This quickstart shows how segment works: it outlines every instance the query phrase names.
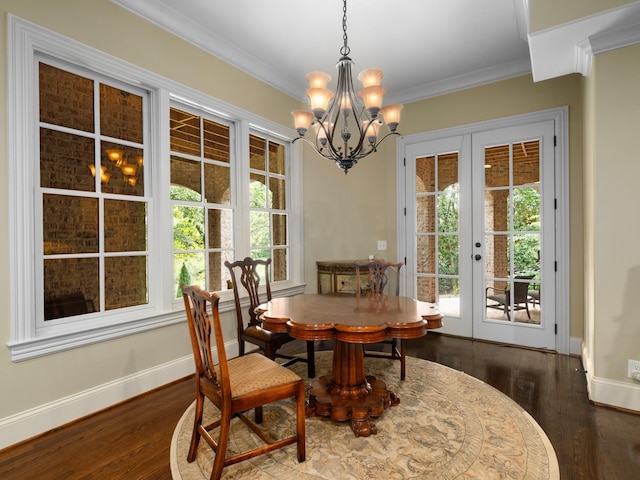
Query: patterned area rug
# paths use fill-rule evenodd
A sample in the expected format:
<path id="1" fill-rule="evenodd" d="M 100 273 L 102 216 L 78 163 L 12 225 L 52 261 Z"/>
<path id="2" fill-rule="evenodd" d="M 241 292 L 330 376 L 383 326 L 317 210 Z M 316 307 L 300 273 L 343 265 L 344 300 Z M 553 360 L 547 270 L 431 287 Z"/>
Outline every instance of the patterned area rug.
<path id="1" fill-rule="evenodd" d="M 385 381 L 388 387 L 400 397 L 400 405 L 386 409 L 381 417 L 376 419 L 377 435 L 356 438 L 348 424 L 317 417 L 306 419 L 306 462 L 297 463 L 295 445 L 227 467 L 222 474 L 225 479 L 277 480 L 294 479 L 427 479 L 431 480 L 458 479 L 560 479 L 556 455 L 550 442 L 538 424 L 515 402 L 489 385 L 456 370 L 428 361 L 407 357 L 407 381 L 399 381 L 399 362 L 370 358 L 365 359 L 367 373 Z M 189 465 L 186 461 L 192 427 L 194 407 L 193 403 L 186 411 L 176 427 L 171 445 L 171 469 L 174 480 L 197 480 L 210 478 L 214 455 L 206 443 L 201 440 L 197 460 Z M 264 424 L 277 435 L 295 430 L 293 403 L 280 402 L 264 408 Z M 260 443 L 238 419 L 233 419 L 229 450 L 238 451 Z M 331 352 L 317 352 L 316 357 L 316 372 L 330 372 Z M 214 419 L 218 410 L 208 403 L 205 409 L 205 419 Z M 291 367 L 302 377 L 306 379 L 306 364 L 299 363 Z"/>

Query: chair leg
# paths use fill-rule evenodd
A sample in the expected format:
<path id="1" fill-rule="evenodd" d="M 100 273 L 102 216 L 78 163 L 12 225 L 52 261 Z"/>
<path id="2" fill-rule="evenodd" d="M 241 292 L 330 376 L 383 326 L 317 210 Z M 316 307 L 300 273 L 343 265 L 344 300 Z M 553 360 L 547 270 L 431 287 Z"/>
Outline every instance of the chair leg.
<path id="1" fill-rule="evenodd" d="M 308 375 L 309 378 L 315 378 L 316 375 L 315 370 L 315 345 L 314 341 L 307 341 L 307 353 Z"/>
<path id="2" fill-rule="evenodd" d="M 223 469 L 225 465 L 226 453 L 230 431 L 231 415 L 224 407 L 220 419 L 220 432 L 211 475 L 210 480 L 218 480 L 221 478 Z"/>
<path id="3" fill-rule="evenodd" d="M 296 395 L 296 428 L 298 440 L 297 441 L 297 458 L 300 463 L 306 460 L 306 446 L 305 418 L 306 420 L 305 411 L 305 385 L 302 381 L 298 386 L 298 391 Z"/>
<path id="4" fill-rule="evenodd" d="M 260 424 L 263 423 L 263 407 L 261 406 L 257 406 L 259 407 L 255 407 L 254 412 L 255 418 L 255 422 L 256 424 Z"/>
<path id="5" fill-rule="evenodd" d="M 401 381 L 404 381 L 406 376 L 406 339 L 401 339 L 400 342 L 400 357 Z"/>
<path id="6" fill-rule="evenodd" d="M 196 459 L 196 455 L 199 443 L 201 436 L 198 427 L 202 423 L 204 404 L 204 397 L 198 390 L 197 395 L 193 429 L 187 460 L 190 463 Z"/>

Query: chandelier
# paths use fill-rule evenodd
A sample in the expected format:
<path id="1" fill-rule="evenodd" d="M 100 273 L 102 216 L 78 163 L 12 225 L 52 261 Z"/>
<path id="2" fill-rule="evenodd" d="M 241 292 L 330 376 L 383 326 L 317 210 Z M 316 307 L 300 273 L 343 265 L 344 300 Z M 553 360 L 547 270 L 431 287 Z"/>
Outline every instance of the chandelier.
<path id="1" fill-rule="evenodd" d="M 311 111 L 296 110 L 292 112 L 298 136 L 292 142 L 302 139 L 311 145 L 323 157 L 333 161 L 346 173 L 361 159 L 376 151 L 379 144 L 390 135 L 400 135 L 396 131 L 403 105 L 395 104 L 382 107 L 382 99 L 387 90 L 380 83 L 383 76 L 383 70 L 372 68 L 366 69 L 357 76 L 364 86 L 357 95 L 354 90 L 351 71 L 352 61 L 349 55 L 350 51 L 347 35 L 347 6 L 344 0 L 342 25 L 344 45 L 340 49 L 341 57 L 337 63 L 338 75 L 337 86 L 335 94 L 325 87 L 332 77 L 322 72 L 312 72 L 306 75 L 311 87 L 306 92 L 310 102 Z M 311 124 L 315 138 L 313 143 L 304 137 Z M 383 124 L 383 119 L 389 131 L 385 136 L 378 140 L 380 129 Z"/>

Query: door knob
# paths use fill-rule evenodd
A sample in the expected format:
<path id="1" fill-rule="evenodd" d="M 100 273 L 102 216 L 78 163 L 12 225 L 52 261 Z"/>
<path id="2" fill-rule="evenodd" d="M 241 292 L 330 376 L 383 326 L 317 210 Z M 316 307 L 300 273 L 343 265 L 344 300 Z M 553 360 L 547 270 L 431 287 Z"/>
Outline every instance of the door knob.
<path id="1" fill-rule="evenodd" d="M 480 254 L 476 254 L 475 256 L 475 260 L 477 261 L 481 260 L 482 256 Z"/>
<path id="2" fill-rule="evenodd" d="M 476 242 L 475 245 L 475 247 L 479 248 L 481 247 L 481 243 L 480 242 Z"/>

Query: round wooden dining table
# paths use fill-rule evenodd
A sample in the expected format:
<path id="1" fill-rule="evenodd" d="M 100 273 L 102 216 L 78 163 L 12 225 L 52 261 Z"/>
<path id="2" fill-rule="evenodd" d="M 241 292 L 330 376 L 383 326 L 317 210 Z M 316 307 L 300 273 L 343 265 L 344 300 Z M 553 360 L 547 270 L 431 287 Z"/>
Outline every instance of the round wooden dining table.
<path id="1" fill-rule="evenodd" d="M 294 338 L 307 341 L 334 340 L 332 369 L 330 374 L 311 381 L 307 411 L 308 416 L 326 416 L 338 421 L 349 421 L 355 436 L 367 436 L 378 433 L 372 418 L 380 416 L 387 407 L 397 405 L 400 399 L 388 389 L 385 383 L 365 373 L 363 345 L 377 343 L 389 338 L 402 339 L 418 338 L 426 334 L 428 330 L 442 327 L 442 316 L 434 305 L 407 297 L 393 296 L 379 298 L 332 294 L 319 295 L 305 294 L 289 297 L 276 298 L 259 306 L 263 328 L 275 332 L 287 332 Z"/>

